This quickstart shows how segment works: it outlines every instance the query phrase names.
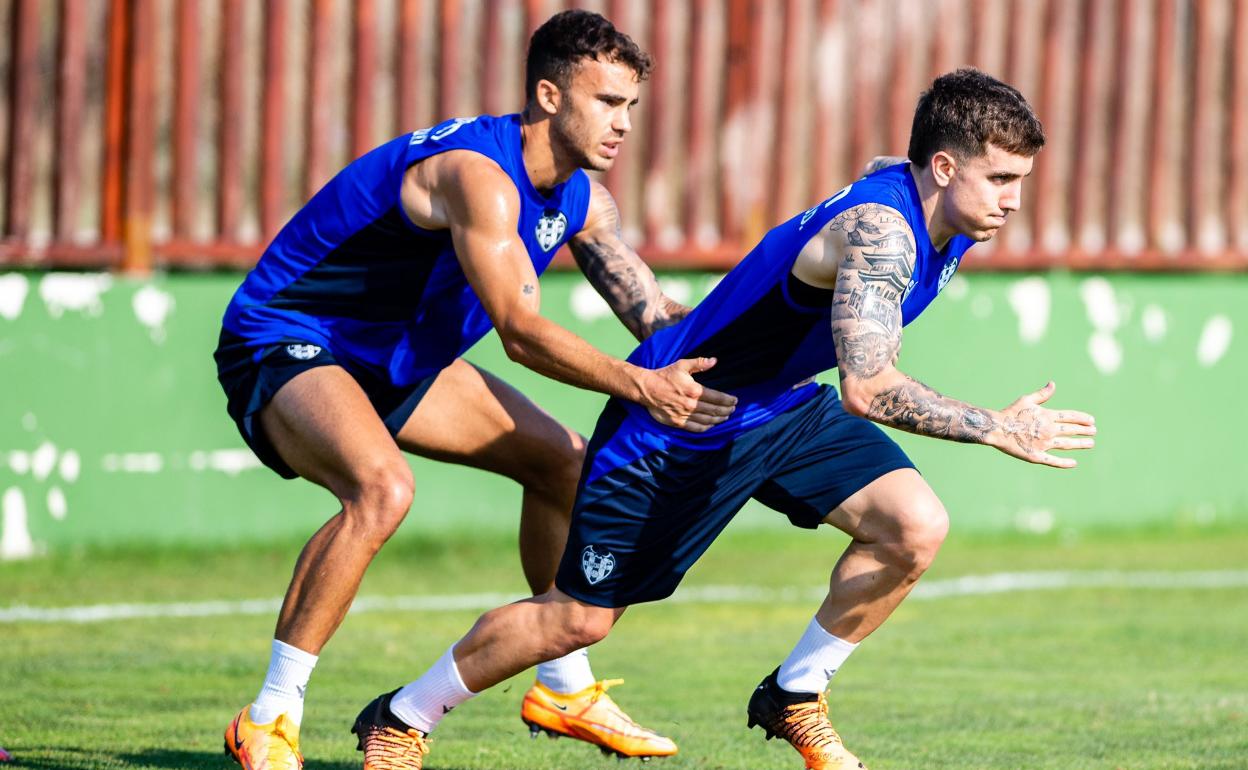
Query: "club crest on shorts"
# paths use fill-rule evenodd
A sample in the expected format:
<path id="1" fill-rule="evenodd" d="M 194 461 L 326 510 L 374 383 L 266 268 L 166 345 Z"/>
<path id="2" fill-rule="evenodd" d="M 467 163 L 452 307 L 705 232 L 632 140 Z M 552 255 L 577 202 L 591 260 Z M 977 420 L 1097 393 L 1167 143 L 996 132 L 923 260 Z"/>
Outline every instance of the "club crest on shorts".
<path id="1" fill-rule="evenodd" d="M 293 358 L 300 360 L 309 360 L 314 358 L 321 352 L 322 348 L 318 346 L 309 344 L 291 344 L 286 346 L 286 353 Z"/>
<path id="2" fill-rule="evenodd" d="M 597 584 L 608 576 L 612 571 L 615 565 L 615 558 L 610 552 L 598 553 L 592 544 L 583 549 L 581 559 L 583 572 L 591 585 Z"/>
<path id="3" fill-rule="evenodd" d="M 535 229 L 535 235 L 538 243 L 544 251 L 549 251 L 562 239 L 567 227 L 567 220 L 565 215 L 560 211 L 552 209 L 547 209 L 539 220 Z"/>

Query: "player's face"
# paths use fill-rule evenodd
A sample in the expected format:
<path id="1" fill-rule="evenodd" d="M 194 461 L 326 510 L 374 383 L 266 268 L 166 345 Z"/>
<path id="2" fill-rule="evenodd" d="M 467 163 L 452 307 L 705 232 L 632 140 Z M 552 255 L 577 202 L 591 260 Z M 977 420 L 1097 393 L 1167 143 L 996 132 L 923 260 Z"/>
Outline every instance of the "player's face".
<path id="1" fill-rule="evenodd" d="M 613 165 L 624 137 L 632 128 L 630 110 L 638 102 L 639 84 L 636 72 L 626 64 L 585 58 L 574 70 L 568 86 L 562 93 L 563 97 L 558 111 L 552 118 L 552 137 L 580 168 L 605 172 Z"/>
<path id="2" fill-rule="evenodd" d="M 956 169 L 949 183 L 946 196 L 947 206 L 946 217 L 954 230 L 980 242 L 990 240 L 1005 223 L 1008 216 L 1020 208 L 1023 178 L 1031 173 L 1033 158 L 1008 152 L 990 143 L 985 154 L 975 157 L 962 159 L 956 162 Z"/>

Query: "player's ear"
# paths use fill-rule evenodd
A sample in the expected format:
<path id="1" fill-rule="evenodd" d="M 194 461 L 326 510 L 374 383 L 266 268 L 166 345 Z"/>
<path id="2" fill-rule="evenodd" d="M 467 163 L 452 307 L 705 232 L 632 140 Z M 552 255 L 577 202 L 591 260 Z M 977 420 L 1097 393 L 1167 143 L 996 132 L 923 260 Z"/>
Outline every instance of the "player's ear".
<path id="1" fill-rule="evenodd" d="M 560 89 L 554 82 L 542 78 L 536 85 L 534 99 L 539 109 L 549 115 L 554 115 L 559 111 L 562 100 L 562 94 Z"/>
<path id="2" fill-rule="evenodd" d="M 938 151 L 932 157 L 929 163 L 934 179 L 939 187 L 943 188 L 949 185 L 957 170 L 957 163 L 954 157 L 949 153 L 945 151 Z"/>

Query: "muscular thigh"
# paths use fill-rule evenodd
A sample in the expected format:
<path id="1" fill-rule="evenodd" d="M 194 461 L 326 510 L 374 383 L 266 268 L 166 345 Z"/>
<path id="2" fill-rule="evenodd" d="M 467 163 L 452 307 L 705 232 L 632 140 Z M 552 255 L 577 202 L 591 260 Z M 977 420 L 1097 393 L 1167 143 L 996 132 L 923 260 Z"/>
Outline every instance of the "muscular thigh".
<path id="1" fill-rule="evenodd" d="M 341 498 L 353 494 L 362 479 L 368 479 L 382 469 L 400 473 L 406 471 L 406 462 L 366 395 L 354 378 L 339 366 L 322 366 L 302 372 L 285 384 L 259 414 L 260 423 L 269 441 L 287 464 L 302 477 L 324 486 Z"/>
<path id="2" fill-rule="evenodd" d="M 856 539 L 866 542 L 874 542 L 896 539 L 908 529 L 926 526 L 930 515 L 935 511 L 944 511 L 937 496 L 919 473 L 911 468 L 902 468 L 880 476 L 849 497 L 826 516 L 824 522 L 840 529 Z"/>
<path id="3" fill-rule="evenodd" d="M 584 451 L 584 442 L 581 436 L 563 426 L 517 390 L 497 377 L 459 358 L 442 371 L 395 438 L 403 450 L 423 457 L 475 467 L 505 475 L 523 482 L 548 472 L 552 465 L 578 467 Z"/>

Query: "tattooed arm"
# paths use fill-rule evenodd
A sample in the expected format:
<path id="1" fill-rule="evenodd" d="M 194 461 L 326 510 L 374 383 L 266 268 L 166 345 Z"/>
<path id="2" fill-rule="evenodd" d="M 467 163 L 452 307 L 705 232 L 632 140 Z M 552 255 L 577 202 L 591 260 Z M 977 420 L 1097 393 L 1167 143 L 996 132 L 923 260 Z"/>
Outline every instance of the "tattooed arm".
<path id="1" fill-rule="evenodd" d="M 589 209 L 584 228 L 570 240 L 569 245 L 576 262 L 590 283 L 606 301 L 620 320 L 640 342 L 656 331 L 677 322 L 690 312 L 689 308 L 670 299 L 661 292 L 653 272 L 621 238 L 619 213 L 611 195 L 602 184 L 592 183 Z"/>
<path id="2" fill-rule="evenodd" d="M 883 205 L 867 203 L 847 210 L 829 224 L 824 247 L 839 254 L 832 310 L 832 327 L 845 410 L 904 431 L 960 442 L 986 444 L 1023 460 L 1060 467 L 1074 467 L 1074 460 L 1049 454 L 1049 450 L 1091 448 L 1094 431 L 1092 416 L 1077 412 L 1048 410 L 1040 405 L 1054 393 L 1052 383 L 999 411 L 978 407 L 943 395 L 896 369 L 902 334 L 901 304 L 911 279 L 916 256 L 913 234 L 900 213 Z"/>

